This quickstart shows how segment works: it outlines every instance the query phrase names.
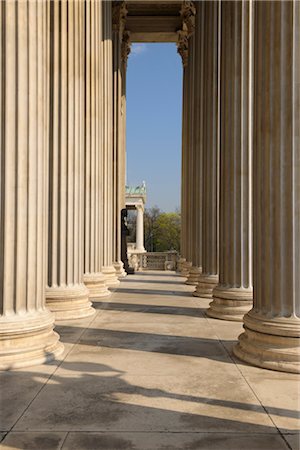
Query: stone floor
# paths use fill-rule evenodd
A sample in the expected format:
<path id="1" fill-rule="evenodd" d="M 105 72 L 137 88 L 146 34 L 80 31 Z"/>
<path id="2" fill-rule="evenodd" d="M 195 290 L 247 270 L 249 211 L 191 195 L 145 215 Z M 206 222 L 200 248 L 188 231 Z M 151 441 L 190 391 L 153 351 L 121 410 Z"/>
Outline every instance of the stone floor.
<path id="1" fill-rule="evenodd" d="M 232 356 L 232 347 L 242 328 L 241 324 L 215 320 L 204 316 L 209 301 L 191 296 L 193 288 L 185 285 L 182 278 L 171 272 L 149 272 L 127 277 L 116 292 L 108 299 L 95 302 L 96 314 L 92 318 L 63 323 L 57 327 L 65 346 L 65 352 L 61 360 L 54 363 L 1 374 L 1 423 L 2 449 L 27 449 L 31 450 L 124 449 L 225 449 L 229 450 L 282 449 L 299 449 L 299 380 L 299 376 L 259 369 L 239 362 Z"/>

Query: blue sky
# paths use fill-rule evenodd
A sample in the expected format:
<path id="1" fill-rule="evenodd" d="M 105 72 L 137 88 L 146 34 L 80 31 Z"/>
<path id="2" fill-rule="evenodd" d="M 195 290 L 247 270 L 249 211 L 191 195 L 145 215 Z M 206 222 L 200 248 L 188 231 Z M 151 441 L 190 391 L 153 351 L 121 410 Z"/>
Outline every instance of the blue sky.
<path id="1" fill-rule="evenodd" d="M 133 44 L 131 54 L 128 61 L 127 80 L 127 185 L 136 186 L 145 181 L 147 186 L 147 207 L 158 206 L 165 212 L 171 212 L 180 206 L 181 151 L 182 90 L 182 65 L 175 44 Z"/>

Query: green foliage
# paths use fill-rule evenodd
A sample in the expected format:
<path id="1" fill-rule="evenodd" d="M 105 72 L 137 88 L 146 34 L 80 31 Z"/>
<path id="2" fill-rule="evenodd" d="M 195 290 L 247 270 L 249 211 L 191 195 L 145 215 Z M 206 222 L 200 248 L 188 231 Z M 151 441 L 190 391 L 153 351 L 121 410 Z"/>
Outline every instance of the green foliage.
<path id="1" fill-rule="evenodd" d="M 144 221 L 145 237 L 145 247 L 147 251 L 166 251 L 173 250 L 180 251 L 180 240 L 181 218 L 179 213 L 165 213 L 160 211 L 158 207 L 154 207 L 145 211 Z"/>

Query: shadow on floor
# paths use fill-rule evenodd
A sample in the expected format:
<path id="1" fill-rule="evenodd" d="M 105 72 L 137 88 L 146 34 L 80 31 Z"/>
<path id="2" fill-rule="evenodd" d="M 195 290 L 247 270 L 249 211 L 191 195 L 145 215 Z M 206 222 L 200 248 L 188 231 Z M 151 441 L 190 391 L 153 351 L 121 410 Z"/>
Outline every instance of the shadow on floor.
<path id="1" fill-rule="evenodd" d="M 3 375 L 5 389 L 2 391 L 5 408 L 3 412 L 2 431 L 8 431 L 16 424 L 14 431 L 28 431 L 33 430 L 54 431 L 141 431 L 196 432 L 276 433 L 276 429 L 269 420 L 265 411 L 259 404 L 248 403 L 232 400 L 214 399 L 212 394 L 206 397 L 175 392 L 173 387 L 171 393 L 165 389 L 145 387 L 141 385 L 145 380 L 141 380 L 136 384 L 130 383 L 123 377 L 127 374 L 108 365 L 89 362 L 74 362 L 64 361 L 58 369 L 51 375 L 49 383 L 49 375 L 38 370 L 10 372 Z M 266 407 L 270 413 L 285 417 L 297 417 L 296 411 Z M 32 399 L 27 396 L 31 389 Z M 237 395 L 233 393 L 233 398 Z"/>
<path id="2" fill-rule="evenodd" d="M 158 284 L 162 284 L 175 285 L 173 284 L 181 285 L 185 285 L 185 284 L 182 278 L 178 280 L 176 279 L 177 280 L 172 279 L 168 281 L 164 280 L 156 280 L 152 279 L 152 278 L 148 280 L 142 279 L 130 278 L 126 277 L 126 278 L 121 281 L 127 283 L 125 282 L 135 283 L 133 282 L 139 283 Z"/>
<path id="3" fill-rule="evenodd" d="M 129 294 L 148 295 L 154 295 L 152 296 L 158 295 L 166 295 L 170 297 L 174 296 L 187 297 L 192 297 L 192 292 L 181 291 L 165 290 L 144 289 L 128 288 L 121 288 L 123 287 L 115 289 L 116 294 L 121 293 Z"/>
<path id="4" fill-rule="evenodd" d="M 173 355 L 189 356 L 210 359 L 228 363 L 234 363 L 223 346 L 218 339 L 189 337 L 140 332 L 125 331 L 93 328 L 81 329 L 76 326 L 76 333 L 83 332 L 79 341 L 80 345 L 93 346 L 101 348 L 124 349 Z M 60 325 L 55 328 L 61 336 L 63 342 L 68 342 L 73 343 L 72 336 L 72 326 L 68 325 Z M 233 345 L 236 341 L 229 340 L 225 344 Z"/>
<path id="5" fill-rule="evenodd" d="M 152 304 L 139 304 L 116 302 L 106 302 L 96 301 L 93 303 L 93 307 L 98 310 L 108 310 L 124 312 L 133 312 L 144 313 L 157 314 L 176 315 L 180 315 L 190 317 L 199 317 L 203 318 L 206 310 L 206 308 L 188 308 L 177 306 L 154 305 Z"/>

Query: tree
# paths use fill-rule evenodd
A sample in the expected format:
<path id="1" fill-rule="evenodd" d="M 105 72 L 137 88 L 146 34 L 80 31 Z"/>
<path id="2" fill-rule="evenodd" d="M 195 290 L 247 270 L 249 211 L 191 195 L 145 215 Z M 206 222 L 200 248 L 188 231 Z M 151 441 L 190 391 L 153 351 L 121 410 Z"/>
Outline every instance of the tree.
<path id="1" fill-rule="evenodd" d="M 180 240 L 181 220 L 181 216 L 177 213 L 161 213 L 156 219 L 153 232 L 154 236 L 155 247 L 155 251 L 166 251 L 173 250 L 180 251 Z"/>
<path id="2" fill-rule="evenodd" d="M 145 210 L 144 217 L 144 241 L 145 249 L 150 252 L 156 251 L 156 244 L 154 240 L 154 231 L 156 222 L 161 213 L 160 209 L 156 206 L 153 207 Z"/>

